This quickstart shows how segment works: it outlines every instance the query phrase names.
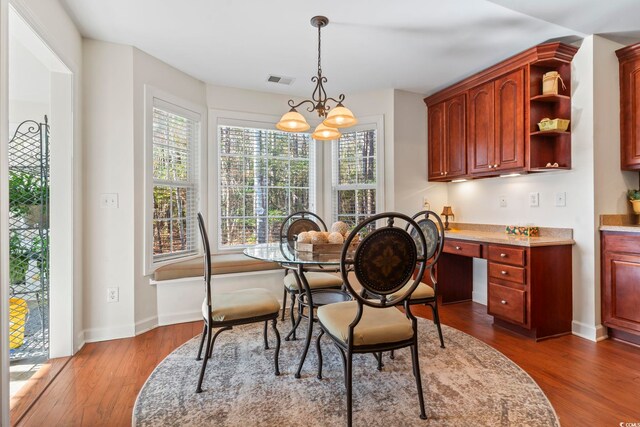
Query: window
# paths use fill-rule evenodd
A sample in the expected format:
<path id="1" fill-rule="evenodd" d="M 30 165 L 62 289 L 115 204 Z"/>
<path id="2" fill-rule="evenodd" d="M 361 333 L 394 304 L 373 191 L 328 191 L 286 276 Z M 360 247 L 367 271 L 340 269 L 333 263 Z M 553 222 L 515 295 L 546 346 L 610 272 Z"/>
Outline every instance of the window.
<path id="1" fill-rule="evenodd" d="M 332 180 L 332 221 L 342 221 L 352 227 L 363 220 L 377 213 L 381 203 L 381 175 L 378 169 L 378 152 L 377 129 L 369 127 L 350 132 L 345 132 L 339 140 L 333 143 L 332 154 L 333 175 Z"/>
<path id="2" fill-rule="evenodd" d="M 157 98 L 153 98 L 152 115 L 152 220 L 150 226 L 152 230 L 152 257 L 153 263 L 198 253 L 198 243 L 199 239 L 196 214 L 198 209 L 200 185 L 198 162 L 199 162 L 200 126 L 200 115 Z"/>
<path id="3" fill-rule="evenodd" d="M 223 249 L 237 248 L 260 243 L 278 241 L 280 225 L 286 216 L 293 212 L 301 210 L 314 210 L 315 202 L 315 145 L 309 134 L 299 133 L 295 134 L 268 129 L 230 125 L 218 125 L 218 207 L 218 248 Z"/>

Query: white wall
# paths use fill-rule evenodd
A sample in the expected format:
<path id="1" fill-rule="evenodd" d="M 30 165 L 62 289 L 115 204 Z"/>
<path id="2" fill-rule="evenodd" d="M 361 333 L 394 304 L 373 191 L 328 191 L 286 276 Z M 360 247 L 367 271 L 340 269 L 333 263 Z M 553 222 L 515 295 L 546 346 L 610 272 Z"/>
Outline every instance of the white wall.
<path id="1" fill-rule="evenodd" d="M 133 47 L 84 39 L 83 45 L 83 103 L 85 111 L 83 129 L 85 148 L 83 163 L 85 175 L 84 238 L 84 315 L 85 340 L 90 341 L 123 337 L 134 335 L 134 240 L 136 235 L 134 213 L 134 124 L 133 101 Z M 117 209 L 100 208 L 99 199 L 102 193 L 118 193 L 119 205 Z M 107 287 L 119 287 L 119 303 L 106 303 Z"/>
<path id="2" fill-rule="evenodd" d="M 200 106 L 206 112 L 206 89 L 204 83 L 135 48 L 133 48 L 133 78 L 134 172 L 133 178 L 135 195 L 133 210 L 135 237 L 134 260 L 135 316 L 135 333 L 139 334 L 157 325 L 157 288 L 149 284 L 149 277 L 144 277 L 144 244 L 145 238 L 144 231 L 145 223 L 144 170 L 145 122 L 145 85 L 149 85 L 175 96 L 194 105 Z M 202 126 L 206 126 L 207 120 L 206 115 L 202 119 Z M 207 180 L 202 183 L 206 191 Z M 207 144 L 206 140 L 202 142 L 205 148 Z M 202 154 L 206 156 L 206 149 Z"/>
<path id="3" fill-rule="evenodd" d="M 412 215 L 423 209 L 423 199 L 426 197 L 430 205 L 430 209 L 439 214 L 448 199 L 447 184 L 442 183 L 428 182 L 427 177 L 428 152 L 427 147 L 427 121 L 426 106 L 423 100 L 424 95 L 404 91 L 394 90 L 394 156 L 391 170 L 394 175 L 394 210 L 405 214 Z"/>
<path id="4" fill-rule="evenodd" d="M 149 284 L 149 277 L 144 277 L 145 205 L 144 183 L 145 111 L 145 85 L 149 85 L 189 102 L 205 107 L 206 101 L 205 84 L 130 46 L 85 39 L 83 47 L 84 57 L 84 98 L 85 112 L 84 135 L 86 146 L 84 164 L 87 176 L 85 189 L 87 196 L 85 204 L 85 295 L 84 302 L 85 340 L 92 341 L 131 336 L 157 326 L 157 302 L 156 287 Z M 119 203 L 118 209 L 100 208 L 99 198 L 102 193 L 118 193 Z M 106 297 L 108 287 L 119 287 L 119 303 L 106 303 Z"/>

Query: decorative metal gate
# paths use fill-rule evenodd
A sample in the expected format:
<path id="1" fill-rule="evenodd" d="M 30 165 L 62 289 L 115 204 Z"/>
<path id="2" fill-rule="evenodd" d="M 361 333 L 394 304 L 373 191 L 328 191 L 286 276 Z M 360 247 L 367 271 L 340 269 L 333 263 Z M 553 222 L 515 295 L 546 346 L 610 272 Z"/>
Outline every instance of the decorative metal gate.
<path id="1" fill-rule="evenodd" d="M 42 124 L 29 119 L 19 125 L 9 143 L 8 157 L 9 161 L 10 261 L 10 357 L 12 361 L 22 359 L 41 357 L 48 358 L 49 350 L 49 127 L 46 115 Z"/>

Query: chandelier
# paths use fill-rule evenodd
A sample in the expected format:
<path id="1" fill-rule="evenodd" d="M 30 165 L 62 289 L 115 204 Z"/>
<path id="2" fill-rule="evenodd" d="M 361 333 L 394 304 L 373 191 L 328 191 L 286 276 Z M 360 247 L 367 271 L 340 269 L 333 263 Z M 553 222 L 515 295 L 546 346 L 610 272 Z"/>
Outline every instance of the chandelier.
<path id="1" fill-rule="evenodd" d="M 290 108 L 289 112 L 285 113 L 276 125 L 279 130 L 290 132 L 303 132 L 309 129 L 310 127 L 303 115 L 295 109 L 305 104 L 309 104 L 306 109 L 310 112 L 316 111 L 318 115 L 323 121 L 314 130 L 312 137 L 317 140 L 332 140 L 340 138 L 342 133 L 337 129 L 355 125 L 357 121 L 352 112 L 342 104 L 345 98 L 344 94 L 340 94 L 338 99 L 328 97 L 323 84 L 327 82 L 327 78 L 322 75 L 321 60 L 321 28 L 327 26 L 329 22 L 328 18 L 321 16 L 316 16 L 311 19 L 311 25 L 318 29 L 318 63 L 317 76 L 310 78 L 316 85 L 313 91 L 311 99 L 307 99 L 296 104 L 292 98 L 287 102 Z M 337 103 L 333 109 L 327 104 L 328 100 Z"/>

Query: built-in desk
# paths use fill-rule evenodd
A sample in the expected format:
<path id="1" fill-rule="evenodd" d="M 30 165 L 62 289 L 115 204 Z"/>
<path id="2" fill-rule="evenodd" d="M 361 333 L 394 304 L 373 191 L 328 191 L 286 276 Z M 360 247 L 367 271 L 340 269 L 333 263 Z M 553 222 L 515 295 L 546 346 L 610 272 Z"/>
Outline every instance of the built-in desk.
<path id="1" fill-rule="evenodd" d="M 469 224 L 452 224 L 452 230 L 447 232 L 443 252 L 437 267 L 438 289 L 444 304 L 471 300 L 473 285 L 473 258 L 487 259 L 488 313 L 494 317 L 494 324 L 536 339 L 541 339 L 570 333 L 572 318 L 572 249 L 573 241 L 571 229 L 540 228 L 540 237 L 522 237 L 504 234 L 505 226 Z"/>

